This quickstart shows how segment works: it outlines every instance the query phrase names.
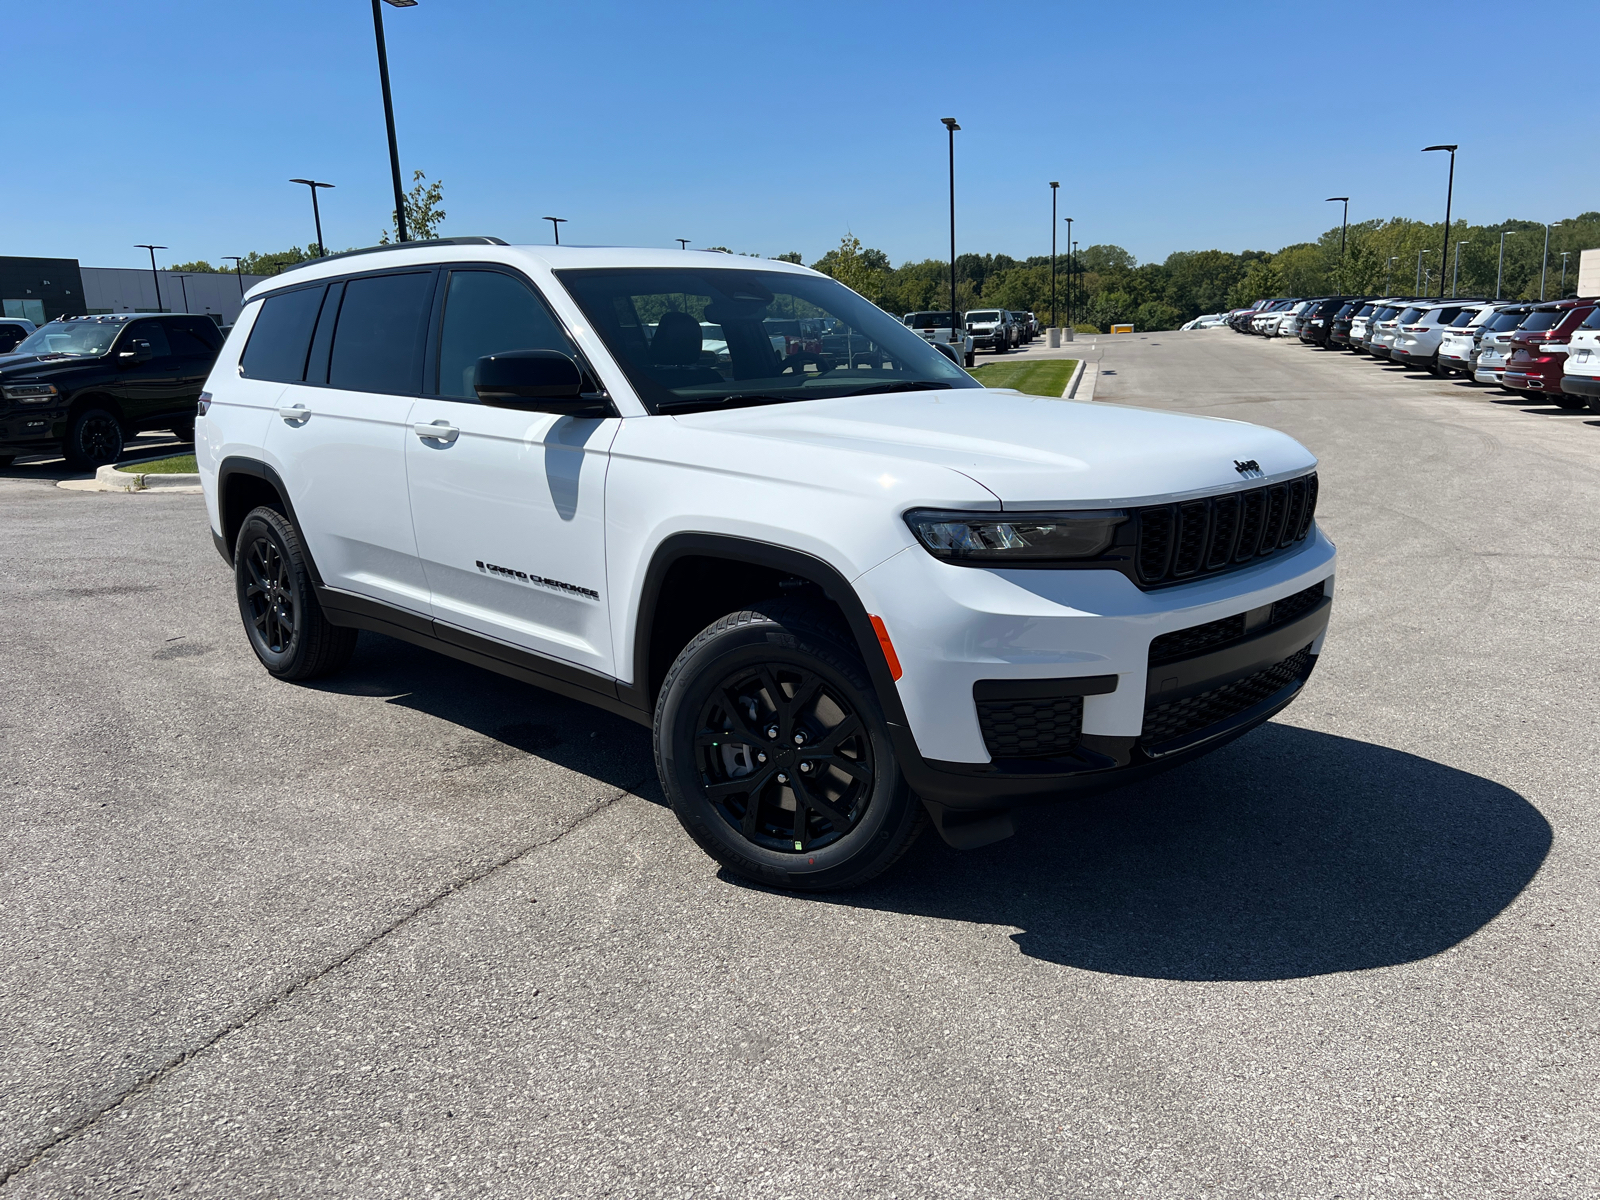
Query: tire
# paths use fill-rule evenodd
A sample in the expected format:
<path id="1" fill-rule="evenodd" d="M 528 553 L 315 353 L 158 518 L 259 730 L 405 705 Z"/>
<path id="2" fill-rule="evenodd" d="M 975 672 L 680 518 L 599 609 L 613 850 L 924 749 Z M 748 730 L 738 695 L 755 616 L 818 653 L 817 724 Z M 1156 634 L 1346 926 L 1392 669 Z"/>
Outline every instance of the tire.
<path id="1" fill-rule="evenodd" d="M 655 711 L 654 740 L 657 770 L 670 804 L 686 831 L 707 854 L 738 876 L 779 887 L 816 892 L 858 886 L 886 870 L 907 851 L 926 823 L 926 813 L 900 771 L 882 710 L 849 633 L 824 611 L 803 602 L 777 600 L 724 616 L 703 630 L 681 651 L 663 683 Z M 800 751 L 794 739 L 808 738 L 815 751 Z M 801 764 L 822 767 L 818 774 L 801 776 Z M 839 741 L 833 753 L 819 754 L 831 739 Z"/>
<path id="2" fill-rule="evenodd" d="M 1546 393 L 1551 402 L 1564 410 L 1573 411 L 1581 411 L 1591 406 L 1591 402 L 1583 397 L 1562 393 Z"/>
<path id="3" fill-rule="evenodd" d="M 116 462 L 123 452 L 125 437 L 120 420 L 105 408 L 91 407 L 78 412 L 71 420 L 64 445 L 64 456 L 69 466 L 79 470 L 90 469 Z"/>
<path id="4" fill-rule="evenodd" d="M 970 369 L 975 366 L 976 352 L 972 351 L 965 353 L 964 364 L 966 368 Z"/>
<path id="5" fill-rule="evenodd" d="M 16 455 L 0 455 L 0 468 L 8 467 L 15 461 Z M 969 361 L 969 366 L 971 365 Z"/>
<path id="6" fill-rule="evenodd" d="M 296 527 L 274 508 L 257 507 L 247 515 L 236 538 L 234 557 L 237 596 L 241 618 L 252 649 L 270 674 L 282 680 L 301 681 L 332 675 L 347 666 L 356 646 L 359 631 L 331 625 L 321 608 L 313 588 L 308 557 Z"/>
<path id="7" fill-rule="evenodd" d="M 169 431 L 181 442 L 193 443 L 195 434 L 195 419 L 192 418 L 169 427 Z"/>

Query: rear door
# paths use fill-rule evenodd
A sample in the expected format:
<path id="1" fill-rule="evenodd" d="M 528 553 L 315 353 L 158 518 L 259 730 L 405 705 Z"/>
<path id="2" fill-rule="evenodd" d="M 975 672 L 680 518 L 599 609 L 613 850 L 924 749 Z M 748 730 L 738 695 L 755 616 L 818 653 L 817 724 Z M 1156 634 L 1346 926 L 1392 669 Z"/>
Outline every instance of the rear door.
<path id="1" fill-rule="evenodd" d="M 163 320 L 176 365 L 177 391 L 180 411 L 190 415 L 223 343 L 221 336 L 214 323 L 206 319 L 190 317 L 172 317 Z"/>
<path id="2" fill-rule="evenodd" d="M 604 492 L 610 447 L 620 425 L 619 419 L 578 418 L 479 404 L 472 383 L 478 358 L 511 350 L 551 349 L 583 361 L 541 295 L 520 274 L 486 265 L 453 267 L 444 277 L 430 395 L 416 401 L 405 437 L 412 520 L 430 592 L 437 634 L 448 639 L 452 628 L 483 636 L 614 677 L 606 594 Z"/>
<path id="3" fill-rule="evenodd" d="M 430 612 L 426 582 L 418 561 L 407 496 L 405 453 L 411 409 L 420 390 L 425 333 L 436 272 L 429 269 L 373 273 L 326 285 L 301 378 L 289 382 L 277 400 L 276 415 L 269 421 L 266 447 L 288 489 L 307 544 L 327 585 L 426 617 Z"/>

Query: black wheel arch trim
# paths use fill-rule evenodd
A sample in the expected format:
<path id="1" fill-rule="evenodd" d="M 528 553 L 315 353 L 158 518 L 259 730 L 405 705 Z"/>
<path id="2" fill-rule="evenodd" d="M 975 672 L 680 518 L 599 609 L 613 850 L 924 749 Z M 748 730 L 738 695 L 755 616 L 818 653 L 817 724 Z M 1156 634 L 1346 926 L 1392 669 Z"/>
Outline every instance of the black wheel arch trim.
<path id="1" fill-rule="evenodd" d="M 302 545 L 314 584 L 321 588 L 323 580 L 308 546 L 304 546 L 304 528 L 298 520 L 289 490 L 279 473 L 269 464 L 246 456 L 228 456 L 219 466 L 217 481 L 218 516 L 223 532 L 212 531 L 214 542 L 231 568 L 234 558 L 234 548 L 228 541 L 226 534 L 231 514 L 226 507 L 229 480 L 236 475 L 243 475 L 263 480 L 275 491 L 281 500 L 287 517 L 302 533 Z M 237 514 L 240 524 L 246 514 Z"/>

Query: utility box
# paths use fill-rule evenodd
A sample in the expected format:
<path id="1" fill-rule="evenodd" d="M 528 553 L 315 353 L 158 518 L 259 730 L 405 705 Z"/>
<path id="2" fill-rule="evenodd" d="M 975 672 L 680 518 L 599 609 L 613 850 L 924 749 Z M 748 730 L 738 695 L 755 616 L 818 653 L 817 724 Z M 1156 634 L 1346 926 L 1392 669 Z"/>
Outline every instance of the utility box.
<path id="1" fill-rule="evenodd" d="M 1134 324 L 1114 324 L 1110 326 L 1110 333 L 1114 335 L 1117 334 L 1132 334 L 1134 331 Z"/>
<path id="2" fill-rule="evenodd" d="M 1584 298 L 1600 296 L 1600 248 L 1581 250 L 1576 295 Z"/>

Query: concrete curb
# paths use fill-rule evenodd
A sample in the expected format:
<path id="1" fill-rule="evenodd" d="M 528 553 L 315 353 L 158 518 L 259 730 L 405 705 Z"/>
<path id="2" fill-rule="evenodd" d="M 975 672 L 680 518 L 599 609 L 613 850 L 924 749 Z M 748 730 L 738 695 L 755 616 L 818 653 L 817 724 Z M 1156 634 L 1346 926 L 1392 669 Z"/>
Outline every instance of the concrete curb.
<path id="1" fill-rule="evenodd" d="M 1062 394 L 1062 399 L 1074 399 L 1076 391 L 1085 372 L 1085 366 L 1086 360 L 1080 358 Z"/>
<path id="2" fill-rule="evenodd" d="M 181 494 L 195 494 L 201 491 L 199 473 L 164 474 L 142 473 L 118 469 L 115 463 L 98 468 L 92 480 L 59 480 L 57 486 L 66 490 L 100 492 L 133 492 L 156 491 Z"/>

